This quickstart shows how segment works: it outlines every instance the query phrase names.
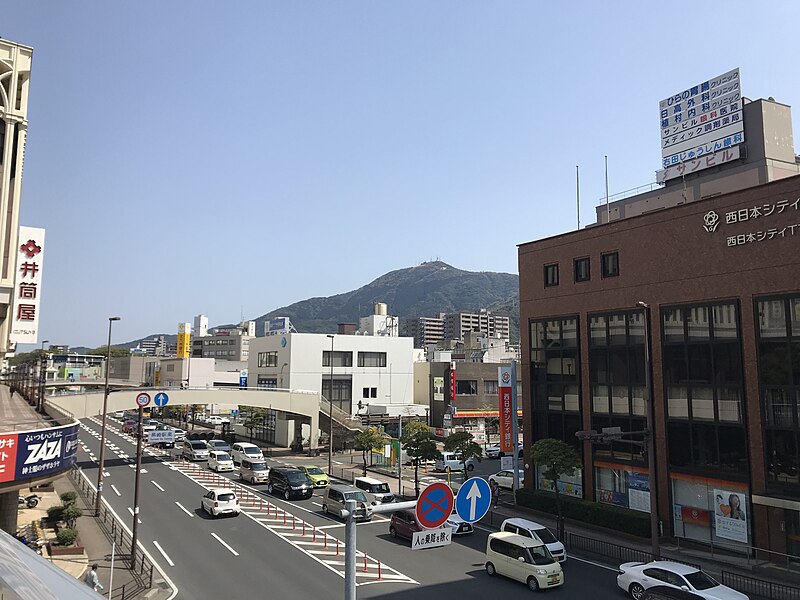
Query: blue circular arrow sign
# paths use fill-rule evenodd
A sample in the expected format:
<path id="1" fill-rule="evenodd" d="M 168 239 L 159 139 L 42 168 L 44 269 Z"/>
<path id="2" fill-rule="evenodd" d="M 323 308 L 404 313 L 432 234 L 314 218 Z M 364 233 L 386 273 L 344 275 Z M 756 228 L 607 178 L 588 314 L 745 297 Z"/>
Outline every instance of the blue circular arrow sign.
<path id="1" fill-rule="evenodd" d="M 157 407 L 162 407 L 167 405 L 169 399 L 167 394 L 164 392 L 159 392 L 154 396 L 153 400 Z"/>
<path id="2" fill-rule="evenodd" d="M 489 485 L 486 480 L 478 477 L 474 477 L 467 480 L 460 488 L 456 497 L 455 503 L 456 511 L 459 517 L 465 521 L 470 522 L 474 522 L 478 521 L 485 516 L 490 507 L 491 501 L 491 490 Z"/>

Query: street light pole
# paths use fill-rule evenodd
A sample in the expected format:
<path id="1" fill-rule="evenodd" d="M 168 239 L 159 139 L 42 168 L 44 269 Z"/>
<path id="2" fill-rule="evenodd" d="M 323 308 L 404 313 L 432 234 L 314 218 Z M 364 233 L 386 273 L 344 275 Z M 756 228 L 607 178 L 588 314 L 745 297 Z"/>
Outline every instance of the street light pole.
<path id="1" fill-rule="evenodd" d="M 329 416 L 328 465 L 328 473 L 330 477 L 332 475 L 333 449 L 333 426 L 332 411 L 333 381 L 334 339 L 334 335 L 328 334 L 327 336 L 331 341 L 331 349 L 329 358 L 330 374 L 329 405 Z"/>
<path id="2" fill-rule="evenodd" d="M 656 485 L 655 434 L 654 404 L 651 391 L 650 320 L 650 306 L 646 303 L 640 300 L 636 305 L 643 309 L 645 342 L 645 362 L 646 426 L 647 432 L 646 436 L 648 459 L 648 478 L 650 505 L 651 552 L 655 561 L 660 559 L 659 530 Z"/>
<path id="3" fill-rule="evenodd" d="M 109 378 L 111 351 L 111 336 L 112 322 L 120 320 L 120 317 L 109 317 L 107 350 L 105 370 L 105 382 L 101 429 L 99 463 L 95 509 L 95 516 L 100 516 L 100 509 L 102 493 L 104 472 L 105 446 L 107 411 L 107 404 L 109 392 Z"/>
<path id="4" fill-rule="evenodd" d="M 38 410 L 40 413 L 43 412 L 44 397 L 44 385 L 45 381 L 44 364 L 44 345 L 50 341 L 48 340 L 43 340 L 41 343 L 41 349 L 39 369 L 39 394 Z"/>
<path id="5" fill-rule="evenodd" d="M 143 427 L 143 407 L 139 405 L 138 412 L 138 435 L 137 444 L 136 465 L 134 487 L 133 512 L 131 551 L 131 560 L 130 567 L 131 571 L 135 571 L 137 542 L 138 541 L 139 501 L 140 476 L 142 457 Z"/>

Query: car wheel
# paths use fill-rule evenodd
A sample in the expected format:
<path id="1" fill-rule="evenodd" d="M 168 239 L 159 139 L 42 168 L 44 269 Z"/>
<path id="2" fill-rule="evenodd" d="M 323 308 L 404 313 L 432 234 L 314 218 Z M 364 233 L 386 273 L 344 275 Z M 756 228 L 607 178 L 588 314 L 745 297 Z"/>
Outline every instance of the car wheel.
<path id="1" fill-rule="evenodd" d="M 495 566 L 490 562 L 486 562 L 485 567 L 486 571 L 489 576 L 493 576 L 497 573 L 496 572 Z"/>
<path id="2" fill-rule="evenodd" d="M 328 509 L 327 504 L 322 504 L 322 509 L 323 513 L 328 513 Z"/>
<path id="3" fill-rule="evenodd" d="M 474 468 L 474 464 L 471 464 L 467 465 L 467 470 L 469 471 L 473 471 L 475 467 Z"/>
<path id="4" fill-rule="evenodd" d="M 256 481 L 255 482 L 255 478 L 251 478 L 251 485 L 255 485 Z"/>
<path id="5" fill-rule="evenodd" d="M 527 580 L 527 584 L 529 589 L 534 592 L 539 591 L 539 587 L 538 582 L 535 577 L 530 576 Z"/>
<path id="6" fill-rule="evenodd" d="M 291 494 L 289 489 L 286 489 L 284 492 L 284 499 L 288 501 L 291 497 Z"/>
<path id="7" fill-rule="evenodd" d="M 397 538 L 397 533 L 395 527 L 391 526 L 390 525 L 389 532 L 390 536 L 393 538 Z"/>
<path id="8" fill-rule="evenodd" d="M 633 583 L 629 588 L 629 592 L 631 596 L 634 600 L 638 600 L 642 597 L 644 590 L 642 586 L 637 583 Z"/>

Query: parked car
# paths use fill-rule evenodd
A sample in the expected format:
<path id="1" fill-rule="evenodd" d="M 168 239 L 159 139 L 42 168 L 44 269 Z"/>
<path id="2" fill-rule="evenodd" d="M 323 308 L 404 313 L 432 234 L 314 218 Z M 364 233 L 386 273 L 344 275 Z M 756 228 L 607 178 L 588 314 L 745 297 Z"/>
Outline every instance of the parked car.
<path id="1" fill-rule="evenodd" d="M 208 456 L 208 468 L 216 472 L 230 471 L 234 471 L 234 465 L 230 456 L 227 452 L 212 450 L 210 450 Z"/>
<path id="2" fill-rule="evenodd" d="M 124 419 L 125 415 L 124 411 L 116 411 L 112 413 L 113 418 L 120 420 Z"/>
<path id="3" fill-rule="evenodd" d="M 415 512 L 412 508 L 407 510 L 397 511 L 392 514 L 389 527 L 389 533 L 392 538 L 402 537 L 409 540 L 413 540 L 413 533 L 423 531 L 424 528 L 417 522 Z"/>
<path id="4" fill-rule="evenodd" d="M 328 486 L 330 482 L 328 475 L 320 468 L 316 466 L 298 466 L 297 468 L 305 473 L 312 481 L 315 488 L 324 488 Z"/>
<path id="5" fill-rule="evenodd" d="M 356 507 L 354 518 L 357 521 L 368 521 L 372 519 L 373 515 L 369 499 L 363 491 L 357 488 L 348 485 L 340 484 L 331 484 L 326 490 L 323 498 L 322 509 L 324 513 L 340 516 L 340 511 L 346 509 L 346 504 L 347 500 L 356 500 Z"/>
<path id="6" fill-rule="evenodd" d="M 545 545 L 538 539 L 529 538 L 507 532 L 497 532 L 489 535 L 487 540 L 485 569 L 490 576 L 499 574 L 527 584 L 528 588 L 533 591 L 560 586 L 564 583 L 564 576 L 561 566 L 552 556 Z"/>
<path id="7" fill-rule="evenodd" d="M 628 593 L 636 600 L 642 600 L 645 591 L 656 586 L 664 586 L 675 589 L 679 589 L 693 593 L 704 599 L 725 600 L 748 600 L 748 596 L 721 584 L 696 567 L 670 561 L 654 561 L 649 563 L 631 562 L 620 565 L 617 578 L 618 586 L 624 591 Z"/>
<path id="8" fill-rule="evenodd" d="M 511 489 L 513 488 L 513 470 L 503 470 L 489 476 L 488 480 L 490 484 L 495 480 L 500 488 Z M 518 469 L 518 474 L 520 487 L 522 486 L 524 478 L 524 469 Z"/>
<path id="9" fill-rule="evenodd" d="M 437 459 L 435 463 L 434 470 L 440 472 L 463 471 L 464 467 L 461 454 L 450 452 L 443 452 L 440 458 Z M 476 462 L 474 458 L 469 458 L 466 462 L 467 471 L 472 471 L 475 467 Z"/>
<path id="10" fill-rule="evenodd" d="M 231 514 L 238 517 L 240 511 L 239 500 L 236 495 L 235 491 L 229 488 L 216 488 L 211 490 L 203 496 L 201 503 L 201 508 L 214 518 L 225 514 Z"/>
<path id="11" fill-rule="evenodd" d="M 507 455 L 501 451 L 499 444 L 494 444 L 485 448 L 484 453 L 487 458 L 499 458 Z M 522 458 L 523 452 L 523 444 L 518 442 L 518 456 Z"/>
<path id="12" fill-rule="evenodd" d="M 207 460 L 209 456 L 209 452 L 205 444 L 202 440 L 185 440 L 182 449 L 182 455 L 190 461 L 199 460 Z"/>
<path id="13" fill-rule="evenodd" d="M 565 562 L 567 557 L 563 543 L 558 540 L 548 528 L 536 522 L 521 518 L 511 518 L 503 521 L 500 527 L 500 531 L 504 531 L 540 540 L 545 544 L 553 557 L 560 562 Z"/>
<path id="14" fill-rule="evenodd" d="M 231 448 L 230 444 L 226 441 L 221 439 L 213 439 L 205 441 L 209 450 L 217 450 L 226 452 L 231 453 Z"/>
<path id="15" fill-rule="evenodd" d="M 263 454 L 260 448 L 254 444 L 246 442 L 238 442 L 233 444 L 230 454 L 234 463 L 238 465 L 243 458 L 254 459 L 259 458 L 263 458 Z"/>
<path id="16" fill-rule="evenodd" d="M 244 481 L 248 481 L 252 484 L 260 483 L 264 483 L 268 481 L 269 470 L 265 460 L 261 459 L 249 460 L 251 459 L 242 459 L 239 469 L 239 477 Z"/>
<path id="17" fill-rule="evenodd" d="M 474 527 L 472 523 L 465 521 L 454 511 L 447 520 L 446 524 L 450 526 L 454 535 L 462 535 L 474 533 Z"/>
<path id="18" fill-rule="evenodd" d="M 133 420 L 128 420 L 123 423 L 122 429 L 122 433 L 132 434 L 136 431 L 138 426 L 138 422 Z"/>
<path id="19" fill-rule="evenodd" d="M 298 469 L 278 467 L 270 469 L 267 482 L 267 491 L 271 494 L 277 495 L 282 494 L 286 501 L 298 496 L 302 499 L 310 498 L 313 494 L 313 482 L 309 479 L 307 475 Z"/>
<path id="20" fill-rule="evenodd" d="M 223 424 L 230 424 L 230 419 L 226 417 L 222 417 L 218 415 L 211 415 L 205 419 L 205 424 L 213 426 L 219 426 Z"/>
<path id="21" fill-rule="evenodd" d="M 389 487 L 389 483 L 370 477 L 356 477 L 354 480 L 354 486 L 362 490 L 367 493 L 367 497 L 376 504 L 395 502 L 395 498 Z"/>

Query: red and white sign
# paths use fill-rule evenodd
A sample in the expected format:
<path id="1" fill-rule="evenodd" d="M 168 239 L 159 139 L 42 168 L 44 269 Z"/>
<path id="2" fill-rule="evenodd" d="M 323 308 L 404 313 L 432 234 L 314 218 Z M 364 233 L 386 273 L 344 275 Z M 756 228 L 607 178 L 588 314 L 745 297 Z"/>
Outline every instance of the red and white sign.
<path id="1" fill-rule="evenodd" d="M 0 435 L 0 482 L 7 482 L 15 479 L 15 475 L 17 452 L 17 447 L 18 433 L 12 433 L 14 434 Z"/>
<path id="2" fill-rule="evenodd" d="M 500 440 L 500 450 L 504 453 L 511 453 L 515 451 L 515 444 L 513 438 L 513 426 L 512 387 L 515 383 L 511 381 L 511 375 L 512 371 L 511 367 L 498 367 L 498 374 L 499 418 Z"/>
<path id="3" fill-rule="evenodd" d="M 19 231 L 16 262 L 16 274 L 14 291 L 12 320 L 9 340 L 13 343 L 38 343 L 38 326 L 42 279 L 42 271 L 45 236 L 45 229 L 20 226 Z"/>
<path id="4" fill-rule="evenodd" d="M 446 484 L 442 482 L 437 482 L 426 487 L 419 497 L 415 510 L 418 523 L 423 527 L 429 529 L 436 529 L 445 523 L 452 513 L 454 506 L 454 496 L 450 487 Z"/>
<path id="5" fill-rule="evenodd" d="M 443 428 L 435 428 L 434 431 L 434 435 L 437 437 L 444 437 L 445 435 L 445 429 Z"/>
<path id="6" fill-rule="evenodd" d="M 136 402 L 139 407 L 143 407 L 147 406 L 150 402 L 151 398 L 149 394 L 143 392 L 136 396 Z"/>
<path id="7" fill-rule="evenodd" d="M 456 366 L 455 362 L 451 362 L 449 374 L 450 398 L 450 404 L 455 406 L 457 393 L 457 379 Z"/>

